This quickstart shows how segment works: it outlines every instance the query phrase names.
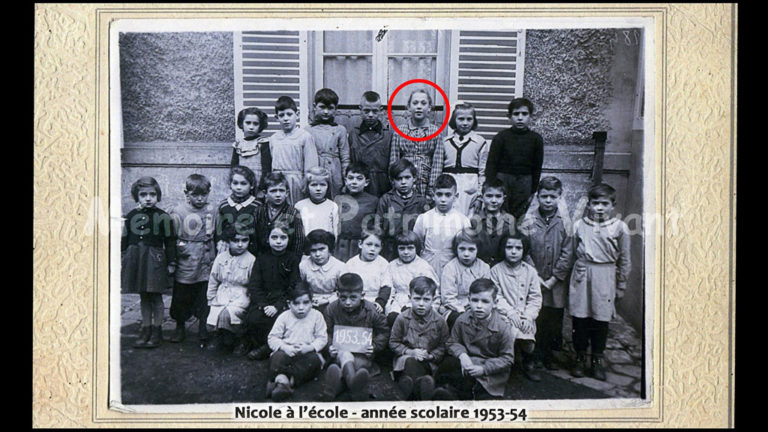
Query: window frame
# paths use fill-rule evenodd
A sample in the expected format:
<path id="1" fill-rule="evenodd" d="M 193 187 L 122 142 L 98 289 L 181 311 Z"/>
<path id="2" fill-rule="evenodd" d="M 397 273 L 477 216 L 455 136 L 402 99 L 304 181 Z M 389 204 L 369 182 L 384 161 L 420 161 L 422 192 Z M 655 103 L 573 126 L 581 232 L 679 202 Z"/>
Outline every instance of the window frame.
<path id="1" fill-rule="evenodd" d="M 388 49 L 387 38 L 391 36 L 391 31 L 387 31 L 379 41 L 375 40 L 379 32 L 371 30 L 372 49 L 371 53 L 336 53 L 340 55 L 370 56 L 372 68 L 371 89 L 383 96 L 382 105 L 386 107 L 390 97 L 388 86 L 389 58 L 398 56 L 403 57 L 435 57 L 435 83 L 445 91 L 447 96 L 451 92 L 450 85 L 453 77 L 447 75 L 451 73 L 451 30 L 443 30 L 437 29 L 437 51 L 433 53 L 391 53 Z M 312 40 L 309 56 L 312 60 L 309 70 L 312 85 L 309 91 L 308 96 L 310 103 L 315 92 L 324 86 L 324 57 L 335 55 L 324 51 L 324 30 L 313 31 L 308 40 Z M 340 104 L 339 109 L 350 109 L 357 108 L 357 104 Z M 404 106 L 396 106 L 392 109 L 398 111 L 405 110 Z M 440 104 L 435 107 L 438 111 L 444 110 L 444 104 Z"/>

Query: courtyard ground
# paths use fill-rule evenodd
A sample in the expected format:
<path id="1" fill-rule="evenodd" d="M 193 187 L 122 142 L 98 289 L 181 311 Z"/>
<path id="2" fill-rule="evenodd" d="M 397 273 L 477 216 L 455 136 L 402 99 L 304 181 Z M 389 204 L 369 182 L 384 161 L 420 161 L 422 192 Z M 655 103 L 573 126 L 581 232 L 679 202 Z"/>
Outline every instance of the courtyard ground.
<path id="1" fill-rule="evenodd" d="M 186 323 L 187 337 L 183 343 L 171 343 L 166 340 L 156 349 L 134 349 L 132 345 L 138 333 L 140 324 L 139 298 L 138 294 L 123 294 L 121 304 L 120 358 L 122 387 L 121 397 L 123 405 L 146 404 L 174 404 L 260 402 L 265 401 L 268 361 L 250 361 L 244 357 L 211 352 L 201 348 L 197 338 L 197 321 L 193 318 Z M 572 355 L 570 332 L 570 320 L 566 318 L 564 328 L 564 350 L 556 355 L 558 371 L 539 370 L 543 379 L 537 383 L 527 380 L 517 366 L 513 369 L 504 398 L 512 400 L 567 399 L 641 398 L 641 340 L 632 327 L 619 317 L 611 323 L 605 357 L 607 381 L 599 381 L 589 377 L 573 378 L 568 371 L 568 363 Z M 390 375 L 390 368 L 384 367 L 380 375 L 371 378 L 369 387 L 371 401 L 393 401 L 399 399 L 397 388 Z M 322 384 L 317 379 L 298 388 L 289 401 L 303 402 L 316 401 Z M 168 316 L 171 295 L 163 295 L 166 307 L 163 329 L 166 339 L 175 326 L 175 322 Z M 346 394 L 342 393 L 339 400 L 345 400 Z"/>

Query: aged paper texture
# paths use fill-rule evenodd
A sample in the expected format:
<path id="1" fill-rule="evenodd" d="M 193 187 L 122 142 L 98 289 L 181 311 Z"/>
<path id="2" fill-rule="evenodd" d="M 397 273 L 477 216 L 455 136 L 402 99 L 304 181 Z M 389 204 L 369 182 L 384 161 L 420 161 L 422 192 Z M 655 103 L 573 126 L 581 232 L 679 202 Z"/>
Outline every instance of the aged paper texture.
<path id="1" fill-rule="evenodd" d="M 572 427 L 725 427 L 733 425 L 734 394 L 735 274 L 736 45 L 737 7 L 729 4 L 555 5 L 403 5 L 267 5 L 179 5 L 40 4 L 35 9 L 35 95 L 33 285 L 33 425 L 37 427 L 157 427 L 232 426 L 232 415 L 220 413 L 132 414 L 109 408 L 109 316 L 121 312 L 109 303 L 109 232 L 121 223 L 109 218 L 110 186 L 110 149 L 109 24 L 117 19 L 178 18 L 270 18 L 391 16 L 396 17 L 640 17 L 653 19 L 655 47 L 653 63 L 655 130 L 653 145 L 655 189 L 651 191 L 656 207 L 644 210 L 661 214 L 667 228 L 674 213 L 676 230 L 659 230 L 655 239 L 645 239 L 656 248 L 646 289 L 653 289 L 653 372 L 649 407 L 602 410 L 532 410 L 527 421 L 537 426 Z M 471 423 L 466 427 L 502 427 L 502 423 Z M 321 423 L 295 423 L 295 427 L 312 427 Z M 430 426 L 430 422 L 413 423 L 412 427 Z M 380 426 L 373 423 L 357 423 L 359 427 Z"/>

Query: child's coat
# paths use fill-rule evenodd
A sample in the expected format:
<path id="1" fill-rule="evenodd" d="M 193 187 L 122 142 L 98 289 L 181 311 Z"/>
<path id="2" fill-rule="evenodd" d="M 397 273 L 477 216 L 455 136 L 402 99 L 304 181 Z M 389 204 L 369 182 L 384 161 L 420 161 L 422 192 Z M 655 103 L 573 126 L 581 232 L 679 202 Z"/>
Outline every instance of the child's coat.
<path id="1" fill-rule="evenodd" d="M 237 256 L 232 256 L 228 250 L 219 254 L 215 259 L 208 284 L 207 297 L 210 308 L 207 324 L 216 326 L 220 315 L 224 310 L 228 311 L 232 325 L 240 325 L 250 302 L 248 294 L 248 284 L 256 258 L 247 251 Z"/>
<path id="2" fill-rule="evenodd" d="M 403 371 L 407 358 L 416 358 L 405 353 L 410 349 L 423 349 L 434 357 L 429 362 L 433 370 L 436 370 L 437 366 L 442 360 L 445 353 L 445 344 L 449 336 L 449 330 L 446 322 L 435 310 L 430 308 L 425 317 L 418 317 L 414 314 L 412 309 L 408 309 L 399 315 L 393 325 L 389 341 L 389 347 L 396 356 L 393 362 L 393 371 Z"/>
<path id="3" fill-rule="evenodd" d="M 331 183 L 329 186 L 332 198 L 340 193 L 341 188 L 344 184 L 343 177 L 347 167 L 350 163 L 350 151 L 347 136 L 347 132 L 344 126 L 336 124 L 332 125 L 328 124 L 314 124 L 307 131 L 313 136 L 317 150 L 319 165 L 327 169 L 331 175 Z"/>
<path id="4" fill-rule="evenodd" d="M 479 320 L 469 311 L 465 312 L 456 319 L 447 343 L 447 350 L 449 354 L 457 358 L 466 353 L 475 365 L 483 366 L 484 374 L 476 378 L 489 394 L 500 397 L 504 396 L 506 384 L 509 379 L 511 367 L 514 361 L 514 345 L 515 339 L 511 326 L 504 322 L 497 310 L 492 310 L 491 315 L 485 320 Z"/>
<path id="5" fill-rule="evenodd" d="M 574 223 L 574 247 L 576 260 L 571 275 L 569 290 L 569 311 L 572 316 L 580 318 L 590 317 L 596 320 L 608 322 L 615 316 L 615 302 L 616 290 L 625 290 L 630 268 L 630 236 L 627 224 L 615 218 L 599 223 L 586 217 Z"/>
<path id="6" fill-rule="evenodd" d="M 490 272 L 490 278 L 499 288 L 497 308 L 504 319 L 509 322 L 509 317 L 515 315 L 526 318 L 532 325 L 533 330 L 529 333 L 523 333 L 519 328 L 514 328 L 515 339 L 535 340 L 536 328 L 536 319 L 541 308 L 542 300 L 539 277 L 534 267 L 523 261 L 518 267 L 513 268 L 504 261 L 494 266 Z"/>
<path id="7" fill-rule="evenodd" d="M 466 266 L 459 262 L 458 258 L 453 258 L 443 269 L 440 282 L 442 306 L 448 310 L 461 313 L 469 309 L 469 287 L 471 283 L 480 278 L 489 278 L 490 272 L 490 266 L 478 258 L 471 266 Z"/>

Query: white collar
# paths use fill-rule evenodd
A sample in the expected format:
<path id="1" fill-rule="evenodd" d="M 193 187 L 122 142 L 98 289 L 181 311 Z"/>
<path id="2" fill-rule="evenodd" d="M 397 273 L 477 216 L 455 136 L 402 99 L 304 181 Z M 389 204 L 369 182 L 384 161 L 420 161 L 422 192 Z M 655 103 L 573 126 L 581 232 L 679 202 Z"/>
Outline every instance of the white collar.
<path id="1" fill-rule="evenodd" d="M 256 198 L 253 196 L 251 196 L 247 199 L 241 203 L 237 203 L 232 200 L 231 196 L 227 198 L 228 204 L 233 207 L 238 211 L 254 202 Z"/>

